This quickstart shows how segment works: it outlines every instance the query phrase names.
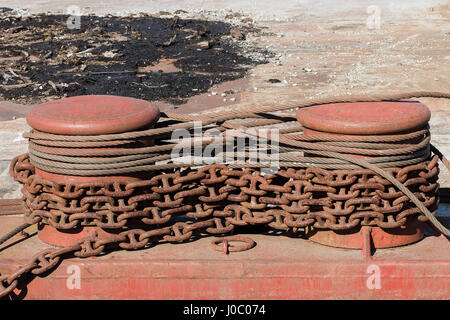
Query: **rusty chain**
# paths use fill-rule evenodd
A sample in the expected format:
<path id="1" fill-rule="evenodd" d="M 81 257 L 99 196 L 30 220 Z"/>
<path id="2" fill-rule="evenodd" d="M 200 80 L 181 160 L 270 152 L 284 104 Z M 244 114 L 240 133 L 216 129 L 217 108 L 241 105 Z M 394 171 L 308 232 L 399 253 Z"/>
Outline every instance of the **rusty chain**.
<path id="1" fill-rule="evenodd" d="M 78 226 L 94 225 L 102 228 L 115 229 L 137 222 L 150 226 L 158 226 L 174 222 L 177 216 L 185 215 L 195 220 L 219 218 L 223 226 L 257 224 L 265 224 L 282 230 L 311 226 L 336 230 L 349 229 L 361 224 L 395 229 L 405 224 L 407 216 L 421 213 L 401 191 L 397 191 L 390 182 L 369 170 L 327 170 L 319 168 L 293 169 L 282 169 L 275 173 L 262 175 L 258 169 L 231 169 L 222 164 L 214 164 L 197 169 L 177 170 L 155 175 L 148 180 L 136 181 L 124 179 L 112 181 L 101 181 L 59 184 L 34 174 L 34 168 L 29 162 L 27 155 L 22 155 L 12 162 L 11 168 L 14 178 L 25 185 L 22 190 L 26 207 L 25 221 L 31 223 L 43 222 L 59 229 L 71 229 Z M 401 168 L 384 169 L 406 186 L 431 210 L 435 210 L 438 202 L 437 196 L 438 159 L 435 155 L 430 161 Z"/>

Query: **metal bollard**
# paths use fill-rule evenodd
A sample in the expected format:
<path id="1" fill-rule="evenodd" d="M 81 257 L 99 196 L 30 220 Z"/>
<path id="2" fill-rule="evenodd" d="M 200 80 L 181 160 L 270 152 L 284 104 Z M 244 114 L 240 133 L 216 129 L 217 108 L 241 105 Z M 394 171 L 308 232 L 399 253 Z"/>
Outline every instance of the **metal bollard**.
<path id="1" fill-rule="evenodd" d="M 27 121 L 34 131 L 54 134 L 69 135 L 96 135 L 120 133 L 141 129 L 151 128 L 158 120 L 160 115 L 159 108 L 152 103 L 143 100 L 114 96 L 101 96 L 91 95 L 66 98 L 42 104 L 35 107 L 27 114 Z M 75 229 L 61 230 L 47 224 L 39 223 L 38 237 L 45 242 L 57 246 L 64 246 L 71 245 L 76 241 L 89 235 L 94 231 L 101 235 L 108 236 L 110 232 L 97 226 L 80 226 Z M 128 174 L 120 176 L 94 177 L 73 176 L 50 173 L 36 168 L 36 175 L 56 183 L 75 184 L 88 183 L 92 181 L 98 181 L 111 182 L 126 178 L 129 181 L 137 181 L 147 178 L 146 174 Z M 135 140 L 142 145 L 150 146 L 154 144 L 152 137 Z M 125 145 L 106 147 L 117 150 Z M 65 147 L 57 147 L 64 154 Z M 95 147 L 104 149 L 105 147 Z M 55 210 L 50 208 L 50 212 Z M 96 148 L 84 149 L 91 150 Z"/>
<path id="2" fill-rule="evenodd" d="M 304 135 L 312 135 L 325 134 L 342 137 L 369 136 L 390 137 L 415 131 L 426 127 L 430 118 L 431 114 L 428 108 L 418 101 L 387 101 L 385 102 L 364 102 L 328 104 L 302 108 L 297 111 L 297 119 L 304 126 Z M 417 219 L 411 219 L 403 226 L 399 228 L 382 228 L 378 226 L 369 226 L 370 230 L 368 234 L 371 236 L 371 244 L 367 244 L 367 226 L 358 226 L 349 230 L 311 230 L 307 236 L 312 241 L 329 246 L 356 249 L 364 249 L 368 245 L 378 248 L 396 247 L 413 243 L 422 239 L 424 235 L 424 227 L 422 222 Z M 406 141 L 386 142 L 394 146 L 403 143 L 416 143 L 415 138 Z M 370 157 L 355 153 L 350 155 L 357 158 Z M 360 204 L 365 210 L 369 207 Z"/>

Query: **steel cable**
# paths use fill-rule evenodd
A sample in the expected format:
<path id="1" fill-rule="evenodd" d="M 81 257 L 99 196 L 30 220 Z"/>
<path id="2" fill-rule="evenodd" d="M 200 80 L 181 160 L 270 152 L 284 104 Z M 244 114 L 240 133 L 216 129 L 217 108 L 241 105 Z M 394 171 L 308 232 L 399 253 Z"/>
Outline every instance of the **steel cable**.
<path id="1" fill-rule="evenodd" d="M 6 234 L 4 236 L 0 237 L 0 245 L 10 239 L 17 234 L 21 232 L 30 226 L 31 226 L 31 224 L 25 223 L 23 223 Z"/>

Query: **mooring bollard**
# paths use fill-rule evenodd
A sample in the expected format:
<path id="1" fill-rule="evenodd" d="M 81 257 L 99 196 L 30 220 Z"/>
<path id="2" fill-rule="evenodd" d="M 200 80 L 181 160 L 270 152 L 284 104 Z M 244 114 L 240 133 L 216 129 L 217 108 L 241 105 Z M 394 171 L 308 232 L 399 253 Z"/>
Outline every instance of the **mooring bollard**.
<path id="1" fill-rule="evenodd" d="M 317 135 L 342 138 L 340 140 L 349 144 L 354 143 L 356 148 L 358 143 L 363 147 L 364 141 L 373 141 L 374 136 L 381 144 L 392 144 L 392 149 L 398 148 L 407 143 L 411 144 L 420 143 L 423 139 L 423 135 L 405 140 L 395 138 L 426 128 L 431 115 L 429 109 L 423 104 L 417 101 L 386 101 L 382 102 L 361 102 L 328 104 L 302 108 L 297 111 L 297 118 L 304 127 L 304 134 L 312 136 Z M 379 176 L 369 173 L 368 170 L 354 169 L 350 170 L 335 170 L 332 174 L 340 176 L 341 184 L 335 180 L 334 185 L 340 189 L 338 195 L 330 195 L 334 202 L 332 207 L 323 207 L 336 216 L 346 216 L 351 211 L 360 212 L 359 218 L 364 218 L 393 213 L 406 217 L 412 213 L 412 208 L 402 206 L 402 194 L 397 192 L 392 188 L 387 193 L 377 190 L 378 186 L 390 184 Z M 370 233 L 372 240 L 372 245 L 376 248 L 389 248 L 408 244 L 421 240 L 424 235 L 423 223 L 415 217 L 407 220 L 404 225 L 396 227 L 395 222 L 389 218 L 384 227 L 367 225 L 371 228 Z M 364 222 L 360 225 L 348 230 L 313 229 L 307 236 L 312 241 L 330 246 L 356 249 L 364 248 Z M 368 158 L 375 157 L 365 154 L 359 154 L 357 147 L 354 153 L 348 155 L 357 158 Z M 402 168 L 394 168 L 392 174 L 398 174 Z M 354 179 L 351 185 L 346 184 L 344 180 Z M 437 198 L 437 187 L 431 194 Z M 409 173 L 415 168 L 407 168 Z M 417 179 L 416 184 L 421 179 L 419 175 Z"/>
<path id="2" fill-rule="evenodd" d="M 85 96 L 62 99 L 35 107 L 26 117 L 33 130 L 23 134 L 29 141 L 28 153 L 16 156 L 11 162 L 10 175 L 22 185 L 25 226 L 38 224 L 40 240 L 62 248 L 46 248 L 32 257 L 29 262 L 10 275 L 0 275 L 0 299 L 16 289 L 22 276 L 30 273 L 37 275 L 47 272 L 69 255 L 81 258 L 95 257 L 114 249 L 137 250 L 161 243 L 181 243 L 205 236 L 236 234 L 214 240 L 212 247 L 226 253 L 251 249 L 256 243 L 250 239 L 236 235 L 246 226 L 276 235 L 288 235 L 335 247 L 362 249 L 363 260 L 371 261 L 373 248 L 385 248 L 410 244 L 424 238 L 424 222 L 429 222 L 437 231 L 449 237 L 450 232 L 435 216 L 439 203 L 438 189 L 439 157 L 448 169 L 446 158 L 430 143 L 431 136 L 428 124 L 431 112 L 420 102 L 403 100 L 418 97 L 450 98 L 448 94 L 428 92 L 415 92 L 406 94 L 328 98 L 299 102 L 297 114 L 275 115 L 270 112 L 292 109 L 294 104 L 245 108 L 211 116 L 165 112 L 159 120 L 159 110 L 154 104 L 140 100 L 110 96 Z M 268 125 L 275 130 L 268 138 L 274 143 L 271 154 L 280 157 L 272 173 L 262 172 L 268 163 L 251 161 L 185 162 L 174 152 L 179 146 L 196 155 L 195 145 L 200 135 L 203 152 L 216 141 L 202 134 L 213 127 L 225 135 L 229 129 L 252 129 L 250 135 L 258 138 L 261 132 L 255 128 Z M 255 146 L 249 138 L 244 143 L 236 144 L 236 149 L 250 158 Z M 305 261 L 311 257 L 314 266 L 318 265 L 310 254 L 315 247 L 303 240 Z M 177 142 L 173 133 L 182 129 L 184 138 Z M 245 243 L 235 246 L 228 245 L 235 241 Z M 203 124 L 199 133 L 196 119 Z M 262 142 L 261 149 L 267 149 L 267 144 Z M 9 239 L 15 231 L 3 238 Z"/>
<path id="3" fill-rule="evenodd" d="M 29 153 L 15 158 L 11 164 L 11 176 L 24 185 L 25 221 L 30 224 L 39 223 L 41 239 L 52 244 L 67 245 L 93 231 L 121 236 L 110 238 L 124 248 L 140 249 L 152 241 L 183 242 L 196 233 L 216 234 L 232 232 L 235 225 L 263 225 L 287 232 L 302 233 L 314 241 L 338 247 L 367 248 L 367 234 L 362 235 L 360 230 L 369 231 L 375 246 L 379 248 L 403 245 L 420 240 L 423 236 L 423 222 L 430 220 L 440 231 L 445 232 L 434 216 L 438 203 L 438 157 L 430 152 L 429 111 L 421 102 L 399 100 L 394 101 L 355 103 L 331 103 L 306 105 L 296 112 L 305 132 L 284 133 L 274 137 L 284 146 L 277 151 L 281 160 L 279 171 L 265 175 L 250 162 L 244 164 L 206 163 L 200 166 L 177 162 L 172 150 L 179 145 L 168 139 L 177 129 L 193 129 L 195 116 L 182 117 L 185 121 L 176 120 L 180 115 L 165 114 L 156 127 L 151 127 L 159 118 L 159 110 L 152 104 L 141 100 L 109 96 L 85 96 L 58 100 L 38 106 L 29 113 L 27 118 L 34 131 L 23 135 L 29 139 Z M 222 129 L 222 120 L 240 117 L 232 114 L 225 117 L 209 119 Z M 102 251 L 102 241 L 94 243 L 97 251 Z M 183 146 L 191 146 L 193 139 L 186 139 Z M 212 143 L 207 139 L 201 143 Z"/>
<path id="4" fill-rule="evenodd" d="M 89 95 L 61 99 L 36 106 L 27 114 L 27 122 L 33 128 L 34 132 L 39 132 L 64 135 L 74 135 L 78 136 L 112 134 L 151 128 L 159 118 L 159 108 L 147 101 L 130 98 L 114 96 L 104 96 Z M 133 181 L 139 181 L 148 177 L 148 173 L 135 173 L 120 175 L 95 177 L 91 176 L 80 176 L 57 174 L 49 172 L 36 168 L 34 173 L 42 178 L 65 186 L 65 190 L 59 190 L 60 195 L 64 195 L 64 198 L 72 198 L 74 202 L 78 201 L 75 196 L 78 186 L 95 181 L 96 186 L 88 186 L 91 188 L 90 195 L 93 202 L 107 204 L 109 199 L 96 197 L 96 188 L 100 188 L 103 181 L 107 187 L 124 179 L 128 182 Z M 47 223 L 39 223 L 39 230 L 38 235 L 41 240 L 47 243 L 58 246 L 65 246 L 73 244 L 77 240 L 82 239 L 95 231 L 104 236 L 111 235 L 112 230 L 86 225 L 63 229 L 52 226 Z M 135 145 L 144 146 L 150 146 L 154 144 L 152 137 L 144 137 L 122 144 L 110 146 L 102 146 L 102 143 L 92 143 L 93 147 L 77 149 L 88 153 L 97 150 L 117 150 Z M 55 140 L 50 148 L 47 143 L 41 148 L 41 152 L 48 152 L 54 155 L 70 156 L 70 151 L 77 146 L 64 147 Z M 60 204 L 57 199 L 52 207 L 47 208 L 50 213 L 58 215 L 58 206 L 65 206 L 65 212 L 71 212 L 74 218 L 78 212 L 78 220 L 83 214 L 87 218 L 92 218 L 89 213 L 77 211 L 79 207 L 71 211 L 72 204 L 65 200 Z M 34 141 L 39 149 L 39 141 Z M 72 183 L 72 190 L 69 190 Z"/>

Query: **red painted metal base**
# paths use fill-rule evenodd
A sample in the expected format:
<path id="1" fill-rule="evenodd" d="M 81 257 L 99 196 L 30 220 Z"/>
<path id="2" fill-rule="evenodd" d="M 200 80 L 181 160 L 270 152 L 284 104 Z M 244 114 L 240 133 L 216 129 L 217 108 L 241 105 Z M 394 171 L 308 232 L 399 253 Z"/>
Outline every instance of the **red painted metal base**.
<path id="1" fill-rule="evenodd" d="M 59 230 L 55 228 L 48 225 L 42 224 L 38 224 L 38 238 L 42 241 L 48 244 L 58 247 L 68 246 L 73 244 L 77 241 L 96 233 L 100 237 L 105 238 L 112 235 L 112 234 L 98 227 L 80 227 L 75 229 L 63 230 Z"/>
<path id="2" fill-rule="evenodd" d="M 424 237 L 424 228 L 422 222 L 415 220 L 410 220 L 405 224 L 404 228 L 387 229 L 383 229 L 379 227 L 366 227 L 370 229 L 372 245 L 375 248 L 388 248 L 406 245 L 419 241 Z M 308 236 L 309 240 L 328 246 L 353 249 L 363 249 L 364 236 L 362 231 L 364 227 L 358 227 L 354 229 L 342 231 L 324 230 L 315 230 Z"/>
<path id="3" fill-rule="evenodd" d="M 365 247 L 361 259 L 361 251 L 328 247 L 303 239 L 258 234 L 246 235 L 256 241 L 256 246 L 250 250 L 242 252 L 232 252 L 226 255 L 211 248 L 212 237 L 202 238 L 196 241 L 180 244 L 163 243 L 143 250 L 129 251 L 121 250 L 98 257 L 82 259 L 74 258 L 65 260 L 50 274 L 34 278 L 27 286 L 15 291 L 19 298 L 32 299 L 450 299 L 450 242 L 444 237 L 427 234 L 423 240 L 411 245 L 390 249 L 377 249 L 371 256 L 370 239 L 370 228 L 364 227 L 363 232 Z M 35 235 L 25 240 L 19 234 L 0 247 L 0 271 L 4 274 L 10 274 L 26 263 L 33 255 L 49 246 L 41 242 Z M 0 234 L 4 234 L 24 221 L 21 216 L 0 216 Z M 450 220 L 441 220 L 446 225 L 450 225 Z"/>
<path id="4" fill-rule="evenodd" d="M 418 101 L 408 100 L 400 101 L 366 102 L 341 103 L 318 105 L 304 108 L 300 108 L 297 112 L 297 120 L 305 127 L 311 129 L 328 133 L 334 133 L 348 135 L 373 135 L 394 134 L 413 131 L 418 128 L 424 127 L 430 119 L 431 115 L 430 111 L 425 105 Z"/>

